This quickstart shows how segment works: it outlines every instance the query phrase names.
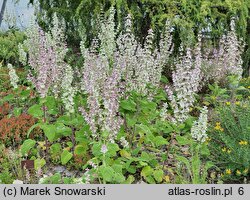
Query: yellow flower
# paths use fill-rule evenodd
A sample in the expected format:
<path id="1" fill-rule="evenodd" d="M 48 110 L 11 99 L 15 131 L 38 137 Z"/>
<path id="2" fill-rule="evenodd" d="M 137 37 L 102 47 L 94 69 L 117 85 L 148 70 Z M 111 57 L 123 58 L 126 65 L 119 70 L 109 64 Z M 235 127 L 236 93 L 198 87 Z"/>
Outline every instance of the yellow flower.
<path id="1" fill-rule="evenodd" d="M 227 153 L 229 153 L 230 155 L 231 151 L 230 148 L 229 150 L 228 148 Z"/>
<path id="2" fill-rule="evenodd" d="M 250 89 L 250 86 L 246 87 L 249 89 Z"/>
<path id="3" fill-rule="evenodd" d="M 166 182 L 169 183 L 170 183 L 170 176 L 167 175 L 164 177 Z"/>
<path id="4" fill-rule="evenodd" d="M 247 145 L 249 143 L 246 141 L 241 140 L 239 143 L 241 145 Z"/>
<path id="5" fill-rule="evenodd" d="M 229 175 L 232 173 L 231 169 L 226 169 L 226 172 L 225 173 Z"/>
<path id="6" fill-rule="evenodd" d="M 237 175 L 241 175 L 241 174 L 240 170 L 237 170 L 236 173 Z"/>
<path id="7" fill-rule="evenodd" d="M 226 102 L 227 107 L 228 106 L 232 104 L 230 102 Z"/>
<path id="8" fill-rule="evenodd" d="M 222 148 L 223 153 L 224 152 L 228 151 L 227 150 L 226 147 Z"/>
<path id="9" fill-rule="evenodd" d="M 246 169 L 242 172 L 245 174 L 249 173 L 248 172 L 248 169 Z"/>
<path id="10" fill-rule="evenodd" d="M 220 122 L 216 122 L 216 127 L 215 125 L 214 129 L 222 132 L 225 130 L 221 127 Z"/>
<path id="11" fill-rule="evenodd" d="M 241 102 L 237 101 L 236 100 L 235 105 L 240 105 L 240 103 Z"/>
<path id="12" fill-rule="evenodd" d="M 212 139 L 208 137 L 205 142 L 205 144 L 208 144 L 211 140 Z"/>

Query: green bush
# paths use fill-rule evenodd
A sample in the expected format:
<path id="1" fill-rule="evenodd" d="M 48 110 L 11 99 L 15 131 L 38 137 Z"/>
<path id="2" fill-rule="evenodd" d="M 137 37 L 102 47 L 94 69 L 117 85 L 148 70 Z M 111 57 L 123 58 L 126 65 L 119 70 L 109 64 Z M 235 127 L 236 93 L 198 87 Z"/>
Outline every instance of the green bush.
<path id="1" fill-rule="evenodd" d="M 25 34 L 22 32 L 20 31 L 10 30 L 6 32 L 0 32 L 0 61 L 4 61 L 5 64 L 10 63 L 14 64 L 12 65 L 16 65 L 19 63 L 18 58 L 18 44 L 22 42 L 25 38 Z"/>
<path id="2" fill-rule="evenodd" d="M 240 102 L 230 103 L 228 102 L 224 105 L 219 106 L 216 111 L 218 119 L 214 124 L 211 131 L 210 136 L 211 140 L 210 143 L 210 147 L 212 154 L 211 158 L 222 171 L 223 177 L 226 180 L 235 180 L 239 181 L 243 179 L 243 177 L 249 176 L 250 158 L 250 120 L 250 101 L 242 101 Z"/>

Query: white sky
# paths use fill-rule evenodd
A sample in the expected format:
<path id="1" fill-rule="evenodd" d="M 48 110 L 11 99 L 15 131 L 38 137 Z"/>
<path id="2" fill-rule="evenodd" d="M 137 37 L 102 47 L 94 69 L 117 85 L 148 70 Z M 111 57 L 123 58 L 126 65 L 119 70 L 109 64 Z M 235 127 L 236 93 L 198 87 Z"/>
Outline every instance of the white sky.
<path id="1" fill-rule="evenodd" d="M 14 17 L 16 20 L 16 25 L 17 27 L 22 29 L 28 26 L 29 23 L 31 18 L 34 16 L 34 9 L 30 4 L 29 6 L 27 5 L 29 1 L 30 0 L 20 0 L 18 4 L 14 4 L 14 1 L 16 0 L 7 0 L 7 4 L 4 16 L 4 19 L 8 18 L 8 16 Z M 8 25 L 5 20 L 2 22 L 2 26 L 0 28 L 2 30 L 6 30 L 8 27 Z M 3 0 L 0 0 L 0 10 L 2 5 Z"/>

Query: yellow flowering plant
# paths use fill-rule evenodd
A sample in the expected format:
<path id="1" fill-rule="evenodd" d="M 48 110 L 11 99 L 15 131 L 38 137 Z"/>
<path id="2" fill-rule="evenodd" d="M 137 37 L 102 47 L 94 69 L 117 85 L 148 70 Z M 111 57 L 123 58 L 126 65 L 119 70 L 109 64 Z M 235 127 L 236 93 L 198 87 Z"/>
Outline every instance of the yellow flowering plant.
<path id="1" fill-rule="evenodd" d="M 220 169 L 225 175 L 222 179 L 233 179 L 242 180 L 244 176 L 249 176 L 248 169 L 250 165 L 250 122 L 250 101 L 241 101 L 236 104 L 244 105 L 246 106 L 238 106 L 232 103 L 226 107 L 224 103 L 217 107 L 215 112 L 216 116 L 215 121 L 210 123 L 210 131 L 208 135 L 211 140 L 208 145 L 210 149 L 211 154 L 210 158 Z"/>

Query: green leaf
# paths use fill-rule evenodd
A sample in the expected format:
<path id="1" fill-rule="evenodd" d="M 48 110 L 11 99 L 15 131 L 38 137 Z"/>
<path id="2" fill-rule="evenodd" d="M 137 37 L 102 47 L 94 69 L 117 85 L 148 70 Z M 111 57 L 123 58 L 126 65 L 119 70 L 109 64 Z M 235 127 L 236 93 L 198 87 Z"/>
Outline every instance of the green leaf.
<path id="1" fill-rule="evenodd" d="M 123 174 L 121 173 L 114 173 L 114 177 L 113 178 L 115 183 L 121 183 L 125 181 L 125 178 Z"/>
<path id="2" fill-rule="evenodd" d="M 69 142 L 66 142 L 67 146 L 71 148 L 73 147 L 73 143 L 71 141 L 67 141 Z"/>
<path id="3" fill-rule="evenodd" d="M 144 100 L 140 100 L 140 104 L 142 105 L 140 105 L 142 110 L 145 112 L 153 110 L 155 111 L 157 106 L 157 104 L 153 102 L 151 102 Z"/>
<path id="4" fill-rule="evenodd" d="M 131 154 L 125 150 L 123 149 L 121 150 L 119 151 L 121 152 L 119 152 L 121 156 L 121 157 L 128 158 L 128 159 L 131 158 Z"/>
<path id="5" fill-rule="evenodd" d="M 163 170 L 156 170 L 153 172 L 153 176 L 155 180 L 159 183 L 161 183 L 163 179 L 164 175 L 164 174 Z"/>
<path id="6" fill-rule="evenodd" d="M 161 136 L 156 136 L 153 142 L 154 142 L 155 146 L 158 147 L 160 146 L 169 144 L 169 143 L 166 139 Z"/>
<path id="7" fill-rule="evenodd" d="M 141 154 L 140 160 L 144 161 L 149 162 L 152 158 L 149 154 L 143 151 Z"/>
<path id="8" fill-rule="evenodd" d="M 86 155 L 86 151 L 88 150 L 88 146 L 86 145 L 80 144 L 82 145 L 77 145 L 75 148 L 74 153 L 79 156 L 81 155 L 82 156 Z"/>
<path id="9" fill-rule="evenodd" d="M 209 161 L 207 161 L 205 165 L 205 171 L 206 171 L 215 166 L 213 162 Z"/>
<path id="10" fill-rule="evenodd" d="M 84 123 L 84 120 L 82 116 L 78 115 L 72 119 L 71 116 L 65 115 L 62 116 L 57 119 L 57 122 L 60 122 L 68 126 L 74 126 L 76 127 L 81 126 L 81 128 Z"/>
<path id="11" fill-rule="evenodd" d="M 186 158 L 185 157 L 176 155 L 176 160 L 185 164 L 188 170 L 188 173 L 191 174 L 192 174 L 191 167 L 189 160 Z"/>
<path id="12" fill-rule="evenodd" d="M 196 153 L 196 154 L 192 156 L 191 160 L 192 166 L 193 178 L 192 183 L 195 184 L 199 184 L 200 182 L 200 173 L 201 161 L 198 155 L 198 153 Z"/>
<path id="13" fill-rule="evenodd" d="M 22 98 L 26 98 L 30 96 L 30 90 L 22 90 L 20 94 L 20 95 Z"/>
<path id="14" fill-rule="evenodd" d="M 45 105 L 49 108 L 55 107 L 56 105 L 56 101 L 55 97 L 51 96 L 47 96 L 45 99 Z"/>
<path id="15" fill-rule="evenodd" d="M 115 164 L 113 165 L 112 166 L 112 167 L 116 173 L 122 173 L 123 166 L 120 164 Z"/>
<path id="16" fill-rule="evenodd" d="M 244 86 L 240 86 L 236 89 L 239 90 L 247 90 Z"/>
<path id="17" fill-rule="evenodd" d="M 44 158 L 40 159 L 39 158 L 34 161 L 34 166 L 35 170 L 39 170 L 38 169 L 43 167 L 44 165 L 45 167 L 46 162 Z"/>
<path id="18" fill-rule="evenodd" d="M 135 180 L 134 176 L 130 175 L 128 177 L 122 184 L 132 184 Z"/>
<path id="19" fill-rule="evenodd" d="M 14 99 L 15 98 L 13 94 L 10 94 L 6 96 L 3 98 L 3 101 L 10 101 Z"/>
<path id="20" fill-rule="evenodd" d="M 88 135 L 89 131 L 89 125 L 85 125 L 83 128 L 78 131 L 75 132 L 75 140 L 78 142 L 86 142 L 87 140 L 86 135 Z"/>
<path id="21" fill-rule="evenodd" d="M 150 176 L 145 177 L 145 180 L 150 184 L 155 184 L 155 182 L 154 178 L 150 175 Z"/>
<path id="22" fill-rule="evenodd" d="M 57 106 L 55 97 L 51 96 L 47 96 L 45 100 L 45 104 L 48 109 L 48 113 L 54 115 L 58 114 L 58 106 Z"/>
<path id="23" fill-rule="evenodd" d="M 201 148 L 200 149 L 201 155 L 205 156 L 209 156 L 210 154 L 210 152 L 208 146 L 206 144 L 202 144 Z"/>
<path id="24" fill-rule="evenodd" d="M 162 75 L 160 81 L 165 84 L 169 83 L 169 81 L 166 76 Z"/>
<path id="25" fill-rule="evenodd" d="M 164 127 L 163 131 L 164 129 L 164 133 L 169 133 L 173 132 L 174 128 L 173 130 L 173 127 L 168 124 L 167 123 L 166 127 Z"/>
<path id="26" fill-rule="evenodd" d="M 119 146 L 117 145 L 119 144 L 113 143 L 108 143 L 107 146 L 108 151 L 106 155 L 111 157 L 116 156 L 116 152 L 120 150 Z"/>
<path id="27" fill-rule="evenodd" d="M 45 135 L 51 143 L 52 142 L 53 142 L 55 138 L 56 134 L 56 129 L 55 125 L 49 124 L 45 125 L 47 124 L 44 124 L 40 126 L 42 130 L 43 130 Z"/>
<path id="28" fill-rule="evenodd" d="M 138 127 L 141 131 L 142 133 L 149 134 L 151 133 L 151 131 L 147 125 L 141 124 L 137 124 L 136 127 Z"/>
<path id="29" fill-rule="evenodd" d="M 123 108 L 125 110 L 132 111 L 136 111 L 136 104 L 133 100 L 129 99 L 127 100 L 126 100 L 121 101 L 120 105 L 122 109 Z"/>
<path id="30" fill-rule="evenodd" d="M 30 128 L 27 133 L 27 137 L 29 137 L 30 134 L 35 128 L 40 126 L 42 124 L 38 123 L 36 124 L 35 124 L 32 126 Z"/>
<path id="31" fill-rule="evenodd" d="M 137 122 L 137 120 L 135 116 L 133 115 L 131 115 L 127 114 L 126 116 L 126 120 L 127 124 L 129 127 L 133 127 Z"/>
<path id="32" fill-rule="evenodd" d="M 16 108 L 16 106 L 13 110 L 14 115 L 17 117 L 22 113 L 22 108 Z"/>
<path id="33" fill-rule="evenodd" d="M 130 165 L 127 169 L 128 172 L 132 174 L 135 174 L 137 170 L 136 166 L 132 165 Z"/>
<path id="34" fill-rule="evenodd" d="M 55 174 L 48 179 L 50 179 L 50 183 L 53 184 L 60 184 L 61 182 L 61 177 L 60 173 L 57 173 Z"/>
<path id="35" fill-rule="evenodd" d="M 128 160 L 125 164 L 126 165 L 124 165 L 126 169 L 129 173 L 134 174 L 136 171 L 136 167 L 133 165 L 130 164 L 135 160 L 130 159 L 132 160 Z"/>
<path id="36" fill-rule="evenodd" d="M 138 147 L 132 150 L 132 154 L 133 156 L 137 156 L 139 153 L 141 149 L 141 147 L 139 145 Z"/>
<path id="37" fill-rule="evenodd" d="M 50 146 L 50 153 L 56 155 L 60 154 L 62 152 L 62 148 L 60 143 L 56 143 Z"/>
<path id="38" fill-rule="evenodd" d="M 71 125 L 72 123 L 71 124 L 71 120 L 70 116 L 66 115 L 62 115 L 64 116 L 60 116 L 57 120 L 57 122 L 60 122 L 66 125 Z"/>
<path id="39" fill-rule="evenodd" d="M 99 167 L 99 172 L 100 172 L 103 179 L 104 180 L 108 182 L 112 182 L 114 173 L 115 173 L 112 167 L 108 166 L 103 166 L 103 165 Z"/>
<path id="40" fill-rule="evenodd" d="M 21 151 L 22 155 L 24 155 L 28 154 L 29 151 L 35 146 L 36 142 L 37 141 L 30 139 L 26 139 L 28 140 L 25 140 L 21 147 Z"/>
<path id="41" fill-rule="evenodd" d="M 67 150 L 64 150 L 62 154 L 61 155 L 61 163 L 64 165 L 69 162 L 69 161 L 73 156 L 74 155 Z"/>
<path id="42" fill-rule="evenodd" d="M 145 178 L 148 176 L 149 176 L 153 173 L 153 169 L 149 166 L 145 166 L 145 168 L 144 166 L 141 172 L 141 176 Z"/>
<path id="43" fill-rule="evenodd" d="M 33 117 L 37 117 L 38 118 L 43 116 L 43 112 L 41 106 L 37 104 L 36 104 L 32 106 L 28 109 L 28 114 L 32 115 Z"/>
<path id="44" fill-rule="evenodd" d="M 139 161 L 140 168 L 141 167 L 148 166 L 148 163 L 143 161 Z"/>
<path id="45" fill-rule="evenodd" d="M 72 184 L 72 178 L 64 177 L 63 178 L 63 184 Z"/>
<path id="46" fill-rule="evenodd" d="M 73 126 L 78 127 L 82 127 L 82 125 L 86 123 L 84 120 L 83 116 L 79 115 L 78 115 L 72 119 L 71 124 Z"/>
<path id="47" fill-rule="evenodd" d="M 181 136 L 177 135 L 176 138 L 177 141 L 179 145 L 185 145 L 190 144 L 190 140 L 185 136 Z"/>
<path id="48" fill-rule="evenodd" d="M 98 156 L 102 155 L 101 150 L 101 146 L 102 146 L 101 142 L 97 142 L 93 144 L 92 148 L 92 152 L 95 157 L 100 157 Z"/>
<path id="49" fill-rule="evenodd" d="M 66 137 L 69 136 L 71 136 L 72 132 L 72 129 L 71 128 L 66 126 L 62 123 L 57 123 L 55 124 L 56 128 L 56 133 L 57 133 Z"/>

